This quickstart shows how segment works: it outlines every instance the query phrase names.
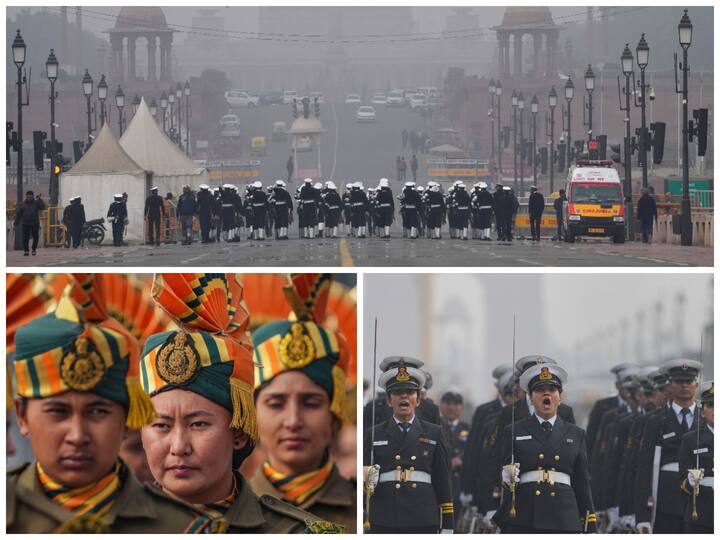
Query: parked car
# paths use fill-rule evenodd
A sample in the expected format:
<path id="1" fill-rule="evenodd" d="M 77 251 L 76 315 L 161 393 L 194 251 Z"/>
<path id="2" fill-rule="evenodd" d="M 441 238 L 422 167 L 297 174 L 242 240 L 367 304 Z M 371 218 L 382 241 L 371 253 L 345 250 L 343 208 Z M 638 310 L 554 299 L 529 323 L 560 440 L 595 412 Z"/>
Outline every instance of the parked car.
<path id="1" fill-rule="evenodd" d="M 345 103 L 360 103 L 362 102 L 361 98 L 359 94 L 348 94 L 345 99 Z"/>
<path id="2" fill-rule="evenodd" d="M 410 106 L 412 110 L 422 109 L 426 109 L 428 107 L 428 103 L 426 97 L 422 93 L 418 93 L 411 96 L 410 101 Z"/>
<path id="3" fill-rule="evenodd" d="M 294 101 L 292 100 L 298 97 L 298 96 L 296 91 L 289 90 L 283 92 L 283 103 L 286 104 L 290 104 Z"/>
<path id="4" fill-rule="evenodd" d="M 376 112 L 374 106 L 362 106 L 357 109 L 356 114 L 356 122 L 376 122 Z"/>
<path id="5" fill-rule="evenodd" d="M 225 97 L 228 104 L 232 107 L 256 107 L 259 103 L 259 98 L 243 91 L 235 90 L 225 91 Z"/>
<path id="6" fill-rule="evenodd" d="M 392 90 L 387 96 L 387 106 L 392 107 L 402 107 L 406 104 L 405 99 L 401 90 Z"/>
<path id="7" fill-rule="evenodd" d="M 220 133 L 221 137 L 238 137 L 241 135 L 240 126 L 237 115 L 232 114 L 228 114 L 223 116 L 220 121 L 221 131 Z"/>
<path id="8" fill-rule="evenodd" d="M 383 105 L 387 104 L 387 98 L 385 94 L 383 93 L 375 93 L 371 101 L 372 104 L 379 104 Z"/>

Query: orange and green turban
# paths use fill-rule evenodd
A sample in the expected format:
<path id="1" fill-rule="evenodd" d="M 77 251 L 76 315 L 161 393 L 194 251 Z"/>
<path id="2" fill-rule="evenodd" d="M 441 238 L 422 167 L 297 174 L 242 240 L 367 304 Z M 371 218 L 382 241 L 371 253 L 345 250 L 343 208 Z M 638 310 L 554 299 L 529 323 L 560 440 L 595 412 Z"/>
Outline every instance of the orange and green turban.
<path id="1" fill-rule="evenodd" d="M 178 324 L 179 329 L 155 334 L 148 337 L 143 348 L 140 366 L 141 385 L 149 396 L 171 389 L 180 388 L 192 391 L 225 408 L 232 413 L 231 428 L 242 429 L 253 442 L 257 442 L 257 424 L 253 394 L 254 382 L 252 348 L 247 335 L 249 316 L 243 300 L 243 287 L 235 274 L 213 273 L 164 273 L 155 275 L 152 291 L 153 300 Z"/>
<path id="2" fill-rule="evenodd" d="M 302 372 L 314 382 L 326 390 L 330 398 L 330 409 L 341 422 L 347 420 L 345 389 L 346 374 L 342 364 L 347 361 L 346 345 L 343 337 L 315 322 L 324 318 L 324 311 L 332 278 L 332 274 L 293 274 L 283 289 L 295 315 L 295 319 L 277 321 L 260 326 L 252 334 L 255 364 L 255 383 L 257 389 L 268 383 L 278 374 L 292 370 Z"/>
<path id="3" fill-rule="evenodd" d="M 136 430 L 149 421 L 153 414 L 152 405 L 140 387 L 137 377 L 138 346 L 136 341 L 117 321 L 107 317 L 103 310 L 102 286 L 92 274 L 82 274 L 66 288 L 54 312 L 37 318 L 17 329 L 13 362 L 18 396 L 35 399 L 48 397 L 71 391 L 90 392 L 122 404 L 128 411 L 126 425 Z"/>

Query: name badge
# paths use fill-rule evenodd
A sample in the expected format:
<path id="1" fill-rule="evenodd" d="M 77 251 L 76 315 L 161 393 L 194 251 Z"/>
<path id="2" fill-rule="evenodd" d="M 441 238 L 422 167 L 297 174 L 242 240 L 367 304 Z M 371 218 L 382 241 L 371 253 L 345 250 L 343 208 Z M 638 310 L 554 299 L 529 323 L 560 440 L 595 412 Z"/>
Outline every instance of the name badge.
<path id="1" fill-rule="evenodd" d="M 437 441 L 430 439 L 422 437 L 420 437 L 419 440 L 419 442 L 435 445 L 437 444 Z"/>
<path id="2" fill-rule="evenodd" d="M 384 446 L 388 445 L 388 440 L 382 440 L 380 441 L 375 441 L 373 442 L 373 446 Z"/>
<path id="3" fill-rule="evenodd" d="M 675 436 L 677 434 L 674 432 L 670 432 L 672 433 L 663 434 L 663 439 L 668 439 Z"/>
<path id="4" fill-rule="evenodd" d="M 699 454 L 706 453 L 710 450 L 707 448 L 700 448 L 702 449 L 697 449 L 693 451 L 693 454 Z"/>
<path id="5" fill-rule="evenodd" d="M 518 436 L 514 439 L 517 441 L 523 440 L 527 440 L 532 439 L 532 436 L 530 435 L 526 435 L 528 436 Z"/>

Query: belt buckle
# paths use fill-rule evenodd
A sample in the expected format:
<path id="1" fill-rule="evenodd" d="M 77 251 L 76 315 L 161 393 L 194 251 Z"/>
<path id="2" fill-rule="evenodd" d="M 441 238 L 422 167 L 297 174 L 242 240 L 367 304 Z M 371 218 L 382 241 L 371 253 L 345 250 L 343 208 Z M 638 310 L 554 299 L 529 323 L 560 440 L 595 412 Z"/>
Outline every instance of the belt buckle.
<path id="1" fill-rule="evenodd" d="M 401 469 L 400 472 L 400 480 L 401 482 L 405 482 L 406 480 L 406 473 L 407 471 L 405 469 Z"/>
<path id="2" fill-rule="evenodd" d="M 554 485 L 554 481 L 551 480 L 551 471 L 547 470 L 541 469 L 542 475 L 542 482 L 547 483 L 551 483 L 549 484 Z"/>

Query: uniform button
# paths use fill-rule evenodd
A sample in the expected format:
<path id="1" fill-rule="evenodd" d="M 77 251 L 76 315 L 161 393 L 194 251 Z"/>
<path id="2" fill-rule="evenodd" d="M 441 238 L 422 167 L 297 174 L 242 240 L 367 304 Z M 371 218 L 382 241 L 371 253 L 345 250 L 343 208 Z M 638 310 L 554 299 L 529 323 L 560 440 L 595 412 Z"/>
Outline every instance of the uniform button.
<path id="1" fill-rule="evenodd" d="M 414 460 L 412 461 L 416 460 L 416 456 L 412 455 L 414 456 L 411 456 L 411 460 Z"/>
<path id="2" fill-rule="evenodd" d="M 556 493 L 555 492 L 551 492 L 550 495 L 551 497 L 555 497 Z"/>
<path id="3" fill-rule="evenodd" d="M 395 486 L 396 489 L 400 489 L 401 487 L 402 486 L 398 483 L 396 483 Z"/>
<path id="4" fill-rule="evenodd" d="M 414 471 L 415 469 L 412 465 L 409 469 L 410 471 Z"/>
<path id="5" fill-rule="evenodd" d="M 396 465 L 396 470 L 401 470 L 402 468 L 399 464 L 397 467 Z"/>
<path id="6" fill-rule="evenodd" d="M 396 460 L 400 460 L 401 458 L 401 456 L 400 455 L 396 455 L 395 458 Z"/>
<path id="7" fill-rule="evenodd" d="M 416 483 L 412 483 L 411 486 L 412 488 L 416 488 L 417 486 L 417 484 Z"/>
<path id="8" fill-rule="evenodd" d="M 536 496 L 540 496 L 541 492 L 538 490 L 536 490 L 535 493 Z"/>
<path id="9" fill-rule="evenodd" d="M 542 453 L 540 453 L 538 457 L 541 460 L 545 459 L 544 458 L 544 454 Z"/>
<path id="10" fill-rule="evenodd" d="M 555 461 L 559 461 L 560 460 L 560 456 L 559 455 L 555 455 L 554 457 Z"/>

